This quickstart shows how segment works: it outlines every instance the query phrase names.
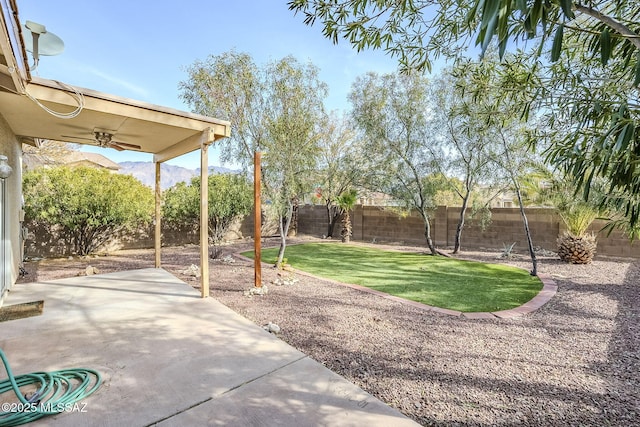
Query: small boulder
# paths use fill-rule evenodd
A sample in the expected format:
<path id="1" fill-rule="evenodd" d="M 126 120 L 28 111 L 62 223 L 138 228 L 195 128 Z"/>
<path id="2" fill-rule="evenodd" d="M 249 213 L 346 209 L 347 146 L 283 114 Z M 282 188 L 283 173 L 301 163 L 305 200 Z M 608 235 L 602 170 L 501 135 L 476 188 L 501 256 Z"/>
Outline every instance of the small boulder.
<path id="1" fill-rule="evenodd" d="M 90 265 L 88 265 L 85 270 L 85 274 L 88 276 L 92 275 L 99 274 L 99 270 L 97 268 Z"/>
<path id="2" fill-rule="evenodd" d="M 270 333 L 277 334 L 281 332 L 281 329 L 277 324 L 270 322 L 268 324 L 263 326 L 263 329 Z"/>
<path id="3" fill-rule="evenodd" d="M 200 268 L 194 264 L 193 264 L 186 269 L 181 271 L 181 274 L 198 278 L 200 277 Z"/>
<path id="4" fill-rule="evenodd" d="M 236 261 L 234 257 L 230 255 L 228 255 L 221 259 L 221 261 L 225 264 L 235 264 Z"/>
<path id="5" fill-rule="evenodd" d="M 266 295 L 268 292 L 268 287 L 264 285 L 260 287 L 255 287 L 255 286 L 250 289 L 246 291 L 244 291 L 244 296 L 253 297 L 251 296 L 258 295 Z"/>

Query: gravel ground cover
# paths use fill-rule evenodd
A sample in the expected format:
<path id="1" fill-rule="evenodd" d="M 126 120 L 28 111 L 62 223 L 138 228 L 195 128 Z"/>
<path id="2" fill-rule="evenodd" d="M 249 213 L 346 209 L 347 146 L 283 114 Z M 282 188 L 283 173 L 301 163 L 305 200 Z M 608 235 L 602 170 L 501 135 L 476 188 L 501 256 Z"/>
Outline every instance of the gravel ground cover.
<path id="1" fill-rule="evenodd" d="M 279 337 L 423 425 L 458 426 L 640 426 L 640 262 L 626 259 L 598 258 L 590 265 L 567 265 L 552 257 L 540 257 L 539 272 L 551 274 L 558 285 L 558 292 L 547 304 L 534 313 L 514 319 L 490 319 L 472 320 L 434 313 L 299 273 L 281 275 L 273 268 L 263 266 L 263 282 L 270 288 L 267 295 L 248 297 L 243 293 L 253 285 L 253 268 L 251 262 L 228 256 L 225 261 L 211 261 L 210 295 L 260 326 L 272 322 L 281 327 Z M 28 274 L 21 282 L 41 281 L 84 274 L 89 264 L 102 273 L 153 266 L 153 250 L 128 250 L 94 258 L 49 260 L 26 263 Z M 196 288 L 200 282 L 188 274 L 190 264 L 198 264 L 198 247 L 163 248 L 163 267 Z M 522 255 L 510 260 L 501 259 L 498 252 L 464 252 L 461 258 L 503 263 L 529 269 L 528 257 Z M 252 242 L 239 242 L 224 248 L 227 255 L 252 248 Z M 284 278 L 293 278 L 293 284 L 275 285 Z M 418 251 L 422 248 L 393 246 L 397 249 Z"/>

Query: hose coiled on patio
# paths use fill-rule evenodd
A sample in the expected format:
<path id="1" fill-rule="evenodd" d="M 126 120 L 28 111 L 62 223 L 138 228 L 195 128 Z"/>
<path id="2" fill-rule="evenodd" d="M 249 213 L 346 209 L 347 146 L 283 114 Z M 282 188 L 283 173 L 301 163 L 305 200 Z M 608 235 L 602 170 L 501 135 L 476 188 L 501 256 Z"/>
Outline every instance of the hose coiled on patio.
<path id="1" fill-rule="evenodd" d="M 18 426 L 46 416 L 62 412 L 80 412 L 85 407 L 77 402 L 90 395 L 98 389 L 102 381 L 101 375 L 95 370 L 82 368 L 25 374 L 14 377 L 4 352 L 0 348 L 0 356 L 9 378 L 0 382 L 0 395 L 12 391 L 18 399 L 17 403 L 13 398 L 10 403 L 1 398 L 0 427 Z M 28 397 L 23 395 L 19 388 L 29 385 L 36 385 L 37 391 Z"/>

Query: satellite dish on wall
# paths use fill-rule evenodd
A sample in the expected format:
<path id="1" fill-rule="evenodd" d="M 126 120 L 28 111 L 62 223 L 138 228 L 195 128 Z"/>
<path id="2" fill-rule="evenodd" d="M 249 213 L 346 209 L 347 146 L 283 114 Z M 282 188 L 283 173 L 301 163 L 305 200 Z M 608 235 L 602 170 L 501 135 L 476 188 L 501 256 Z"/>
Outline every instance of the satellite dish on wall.
<path id="1" fill-rule="evenodd" d="M 34 63 L 30 70 L 34 70 L 37 68 L 40 56 L 53 56 L 62 53 L 64 49 L 64 42 L 56 35 L 47 31 L 45 26 L 31 21 L 26 21 L 23 27 L 24 34 L 31 33 L 31 37 L 25 35 L 24 39 L 25 47 L 27 51 L 32 53 L 34 61 Z"/>

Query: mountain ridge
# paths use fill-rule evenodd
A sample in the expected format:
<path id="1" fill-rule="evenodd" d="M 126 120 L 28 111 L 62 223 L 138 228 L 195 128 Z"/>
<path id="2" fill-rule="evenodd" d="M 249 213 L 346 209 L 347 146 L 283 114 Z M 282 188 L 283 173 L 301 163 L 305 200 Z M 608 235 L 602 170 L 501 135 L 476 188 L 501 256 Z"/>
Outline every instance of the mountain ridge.
<path id="1" fill-rule="evenodd" d="M 118 163 L 120 168 L 117 173 L 131 175 L 138 179 L 145 185 L 154 188 L 155 186 L 155 163 L 151 162 L 137 161 L 126 161 Z M 161 166 L 161 189 L 165 190 L 180 182 L 188 182 L 194 177 L 200 175 L 200 168 L 193 169 L 162 163 Z M 240 173 L 240 170 L 227 168 L 220 166 L 208 166 L 209 173 Z"/>

